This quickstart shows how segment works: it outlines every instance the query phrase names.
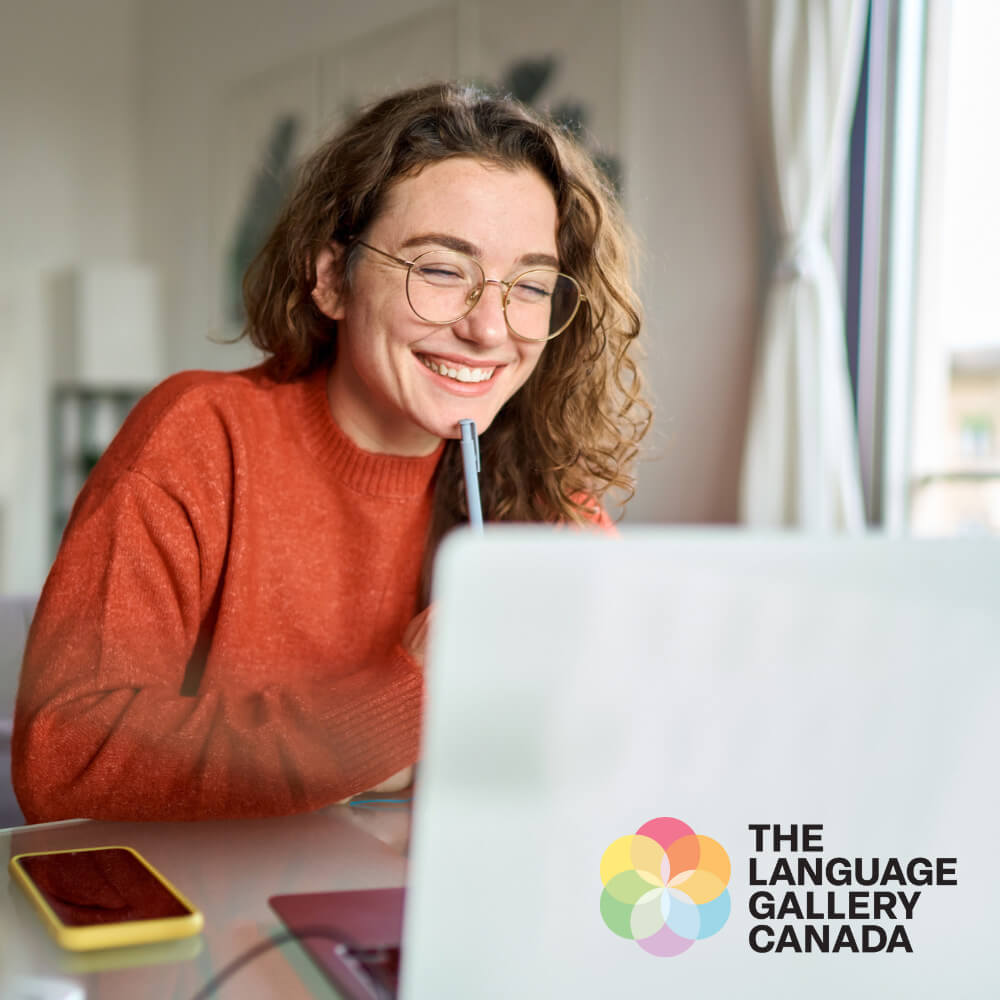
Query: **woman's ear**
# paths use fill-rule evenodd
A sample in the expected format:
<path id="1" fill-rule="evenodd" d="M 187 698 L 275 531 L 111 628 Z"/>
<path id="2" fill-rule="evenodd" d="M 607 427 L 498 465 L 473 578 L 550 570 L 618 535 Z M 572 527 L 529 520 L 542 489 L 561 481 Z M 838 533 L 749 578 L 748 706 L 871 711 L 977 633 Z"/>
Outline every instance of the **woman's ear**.
<path id="1" fill-rule="evenodd" d="M 344 314 L 344 297 L 341 285 L 340 266 L 343 250 L 339 245 L 328 245 L 321 250 L 316 259 L 316 283 L 311 294 L 314 302 L 319 310 L 331 320 L 340 320 Z"/>

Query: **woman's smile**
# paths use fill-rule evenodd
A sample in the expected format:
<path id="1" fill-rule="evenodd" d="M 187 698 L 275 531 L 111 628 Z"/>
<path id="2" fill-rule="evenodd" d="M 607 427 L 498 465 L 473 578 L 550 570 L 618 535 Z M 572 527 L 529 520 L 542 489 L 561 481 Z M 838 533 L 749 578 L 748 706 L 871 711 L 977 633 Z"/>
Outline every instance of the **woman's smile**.
<path id="1" fill-rule="evenodd" d="M 449 379 L 463 383 L 479 383 L 491 380 L 499 365 L 497 363 L 487 364 L 459 359 L 423 354 L 417 354 L 418 359 L 430 370 Z"/>

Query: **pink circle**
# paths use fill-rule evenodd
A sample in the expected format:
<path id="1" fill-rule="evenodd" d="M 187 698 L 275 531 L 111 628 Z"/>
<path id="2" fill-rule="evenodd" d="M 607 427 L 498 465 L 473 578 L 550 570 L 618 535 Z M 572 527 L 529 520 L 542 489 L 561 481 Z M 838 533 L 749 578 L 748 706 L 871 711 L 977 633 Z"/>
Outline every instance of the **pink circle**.
<path id="1" fill-rule="evenodd" d="M 684 836 L 694 836 L 694 830 L 685 823 L 677 819 L 669 817 L 661 817 L 649 821 L 641 826 L 636 834 L 645 836 L 657 842 L 665 851 L 676 840 Z"/>
<path id="2" fill-rule="evenodd" d="M 649 937 L 637 940 L 637 944 L 644 950 L 653 955 L 660 957 L 672 957 L 682 953 L 693 945 L 693 940 L 683 938 L 674 933 L 669 927 L 665 926 Z"/>

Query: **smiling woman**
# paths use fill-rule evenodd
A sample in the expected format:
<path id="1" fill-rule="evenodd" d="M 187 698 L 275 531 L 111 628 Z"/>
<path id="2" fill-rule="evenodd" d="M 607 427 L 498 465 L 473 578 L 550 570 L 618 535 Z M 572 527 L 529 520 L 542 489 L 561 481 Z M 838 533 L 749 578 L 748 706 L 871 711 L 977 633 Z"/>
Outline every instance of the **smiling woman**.
<path id="1" fill-rule="evenodd" d="M 543 335 L 531 340 L 513 335 L 504 312 L 508 293 L 502 285 L 482 292 L 483 270 L 509 278 L 546 272 L 530 270 L 532 260 L 556 261 L 557 210 L 552 190 L 538 172 L 524 167 L 510 169 L 463 157 L 440 161 L 397 183 L 389 192 L 385 206 L 360 240 L 350 288 L 339 291 L 331 249 L 320 254 L 314 299 L 323 314 L 338 324 L 337 362 L 330 371 L 329 394 L 334 419 L 356 441 L 371 451 L 415 455 L 432 453 L 442 439 L 457 437 L 458 421 L 470 417 L 483 434 L 502 407 L 526 381 L 539 361 L 548 333 L 548 304 L 544 291 L 535 307 L 545 318 Z M 375 246 L 413 252 L 422 259 L 419 271 L 401 270 L 394 257 L 370 250 Z M 513 309 L 522 301 L 520 296 L 508 305 Z"/>
<path id="2" fill-rule="evenodd" d="M 318 808 L 372 788 L 390 789 L 408 784 L 419 746 L 429 569 L 441 535 L 465 518 L 458 421 L 472 418 L 481 432 L 483 509 L 487 520 L 610 525 L 599 501 L 608 488 L 631 489 L 629 468 L 649 420 L 632 348 L 640 323 L 628 276 L 627 232 L 610 189 L 583 151 L 563 131 L 512 101 L 447 84 L 395 94 L 369 109 L 311 157 L 271 237 L 246 275 L 247 335 L 268 357 L 260 367 L 230 374 L 190 372 L 170 377 L 138 405 L 78 498 L 29 636 L 15 718 L 13 776 L 23 811 L 30 821 L 79 816 L 119 819 L 272 815 Z"/>

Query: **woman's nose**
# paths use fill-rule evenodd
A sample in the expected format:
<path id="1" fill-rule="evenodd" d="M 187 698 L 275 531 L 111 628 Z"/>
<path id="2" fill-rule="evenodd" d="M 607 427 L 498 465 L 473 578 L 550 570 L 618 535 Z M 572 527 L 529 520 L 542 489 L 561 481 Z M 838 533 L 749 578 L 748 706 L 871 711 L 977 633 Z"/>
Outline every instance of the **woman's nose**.
<path id="1" fill-rule="evenodd" d="M 455 326 L 455 332 L 460 338 L 487 346 L 496 345 L 505 341 L 508 335 L 508 329 L 503 307 L 504 288 L 499 280 L 493 279 L 487 281 L 468 314 Z"/>

